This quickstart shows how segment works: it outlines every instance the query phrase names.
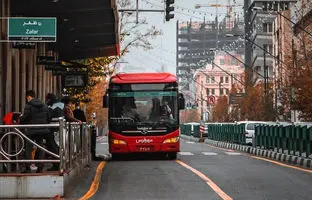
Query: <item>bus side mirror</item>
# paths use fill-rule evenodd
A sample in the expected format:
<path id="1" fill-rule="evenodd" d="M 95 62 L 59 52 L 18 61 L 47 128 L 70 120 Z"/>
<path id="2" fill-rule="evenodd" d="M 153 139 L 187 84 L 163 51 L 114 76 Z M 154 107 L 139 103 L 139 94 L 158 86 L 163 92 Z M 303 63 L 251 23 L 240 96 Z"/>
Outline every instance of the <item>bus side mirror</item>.
<path id="1" fill-rule="evenodd" d="M 183 109 L 185 109 L 185 101 L 184 97 L 182 93 L 179 93 L 178 100 L 178 106 L 180 110 Z"/>
<path id="2" fill-rule="evenodd" d="M 103 108 L 108 108 L 108 94 L 106 93 L 103 97 Z"/>

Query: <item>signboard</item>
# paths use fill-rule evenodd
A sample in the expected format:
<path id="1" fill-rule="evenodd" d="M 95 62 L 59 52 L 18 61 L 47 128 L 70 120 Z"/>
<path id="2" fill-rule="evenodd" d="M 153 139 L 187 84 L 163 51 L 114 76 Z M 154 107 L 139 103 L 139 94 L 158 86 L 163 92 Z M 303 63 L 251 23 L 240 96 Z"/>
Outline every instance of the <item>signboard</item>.
<path id="1" fill-rule="evenodd" d="M 60 71 L 67 71 L 67 69 L 64 65 L 64 67 L 60 66 L 45 66 L 45 70 Z"/>
<path id="2" fill-rule="evenodd" d="M 87 72 L 75 72 L 71 73 L 67 73 L 62 75 L 62 77 L 63 87 L 68 88 L 81 87 L 85 87 L 87 84 L 88 80 L 88 76 Z"/>
<path id="3" fill-rule="evenodd" d="M 34 18 L 28 17 L 12 17 L 8 18 L 8 40 L 12 41 L 16 41 L 41 42 L 56 42 L 56 36 L 57 30 L 56 32 L 57 23 L 56 18 L 40 18 L 32 17 Z"/>
<path id="4" fill-rule="evenodd" d="M 230 94 L 229 96 L 229 100 L 230 104 L 238 104 L 241 99 L 245 96 L 245 93 L 237 93 L 235 94 Z"/>
<path id="5" fill-rule="evenodd" d="M 215 100 L 215 96 L 208 96 L 207 102 L 210 104 L 214 104 L 216 99 Z"/>
<path id="6" fill-rule="evenodd" d="M 37 56 L 37 65 L 59 65 L 60 63 L 61 62 L 56 62 L 55 59 L 55 57 L 53 56 Z"/>
<path id="7" fill-rule="evenodd" d="M 12 47 L 18 49 L 35 49 L 36 47 L 36 43 L 32 42 L 13 42 L 13 43 Z"/>
<path id="8" fill-rule="evenodd" d="M 66 72 L 65 71 L 53 70 L 52 71 L 52 76 L 57 76 L 66 74 Z"/>

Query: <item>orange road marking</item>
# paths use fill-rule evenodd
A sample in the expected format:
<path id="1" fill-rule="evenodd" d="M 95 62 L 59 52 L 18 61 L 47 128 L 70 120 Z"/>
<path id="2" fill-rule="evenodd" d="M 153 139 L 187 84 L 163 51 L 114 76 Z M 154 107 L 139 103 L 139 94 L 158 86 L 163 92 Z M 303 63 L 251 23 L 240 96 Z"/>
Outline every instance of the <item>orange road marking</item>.
<path id="1" fill-rule="evenodd" d="M 252 158 L 265 161 L 273 163 L 281 166 L 290 168 L 305 172 L 312 173 L 312 170 L 306 169 L 299 167 L 294 166 L 292 165 L 286 164 L 276 161 L 260 157 L 251 155 L 249 153 L 243 152 L 242 151 L 242 155 L 245 155 Z M 214 146 L 209 144 L 205 144 L 213 148 L 224 150 L 228 150 L 229 149 Z M 234 151 L 233 149 L 232 151 Z"/>
<path id="2" fill-rule="evenodd" d="M 98 166 L 96 170 L 96 173 L 92 183 L 88 191 L 84 196 L 79 199 L 80 200 L 85 200 L 91 198 L 97 191 L 100 183 L 102 172 L 103 169 L 105 165 L 105 161 L 102 161 Z"/>
<path id="3" fill-rule="evenodd" d="M 224 192 L 210 179 L 206 176 L 204 174 L 188 165 L 183 162 L 179 160 L 176 160 L 177 163 L 181 165 L 190 170 L 197 175 L 207 183 L 223 200 L 231 200 L 233 199 Z"/>
<path id="4" fill-rule="evenodd" d="M 252 158 L 253 158 L 269 162 L 285 167 L 286 167 L 298 170 L 310 173 L 312 173 L 312 170 L 302 168 L 286 164 L 276 161 L 260 157 L 250 155 L 246 154 L 244 155 L 246 155 Z"/>

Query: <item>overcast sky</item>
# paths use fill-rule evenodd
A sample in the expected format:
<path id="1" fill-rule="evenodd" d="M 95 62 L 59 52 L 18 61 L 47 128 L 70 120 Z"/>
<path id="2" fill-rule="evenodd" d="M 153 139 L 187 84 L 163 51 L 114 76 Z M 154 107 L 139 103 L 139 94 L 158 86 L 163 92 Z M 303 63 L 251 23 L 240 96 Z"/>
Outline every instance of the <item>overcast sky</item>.
<path id="1" fill-rule="evenodd" d="M 206 21 L 214 20 L 216 13 L 216 8 L 208 7 L 203 7 L 199 9 L 195 9 L 195 4 L 208 5 L 217 3 L 224 5 L 228 4 L 228 1 L 233 5 L 233 0 L 212 0 L 175 0 L 175 12 L 174 10 L 175 18 L 168 22 L 164 22 L 164 13 L 139 13 L 139 18 L 142 19 L 146 18 L 149 24 L 148 27 L 152 26 L 156 26 L 156 28 L 162 30 L 163 34 L 152 40 L 153 49 L 147 51 L 143 49 L 131 48 L 129 53 L 122 60 L 128 63 L 122 63 L 122 72 L 136 72 L 140 71 L 145 72 L 153 72 L 161 69 L 161 66 L 165 66 L 167 72 L 175 74 L 176 70 L 176 22 L 188 21 L 192 18 L 192 21 L 203 21 L 205 16 Z M 139 0 L 139 9 L 163 9 L 164 5 L 163 0 Z M 233 8 L 233 12 L 242 12 L 242 4 L 243 0 L 236 0 L 234 4 L 240 7 Z M 226 8 L 218 8 L 218 14 L 224 16 L 226 12 Z"/>

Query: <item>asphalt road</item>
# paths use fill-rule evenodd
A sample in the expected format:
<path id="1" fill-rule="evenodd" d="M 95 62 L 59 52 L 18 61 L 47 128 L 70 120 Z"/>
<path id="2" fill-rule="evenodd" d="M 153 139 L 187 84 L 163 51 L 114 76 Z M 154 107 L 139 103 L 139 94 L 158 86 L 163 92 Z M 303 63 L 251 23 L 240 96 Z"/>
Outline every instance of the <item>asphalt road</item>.
<path id="1" fill-rule="evenodd" d="M 144 199 L 152 200 L 156 199 L 167 200 L 177 199 L 194 200 L 233 199 L 260 200 L 291 200 L 312 199 L 312 173 L 305 172 L 295 169 L 289 168 L 265 161 L 256 159 L 242 153 L 212 147 L 205 144 L 200 144 L 187 141 L 181 141 L 181 151 L 178 157 L 180 161 L 144 158 L 140 159 L 131 158 L 126 160 L 108 161 L 103 170 L 99 187 L 97 192 L 91 199 L 139 200 Z M 97 150 L 98 155 L 107 153 L 107 143 L 105 138 L 98 141 Z"/>

